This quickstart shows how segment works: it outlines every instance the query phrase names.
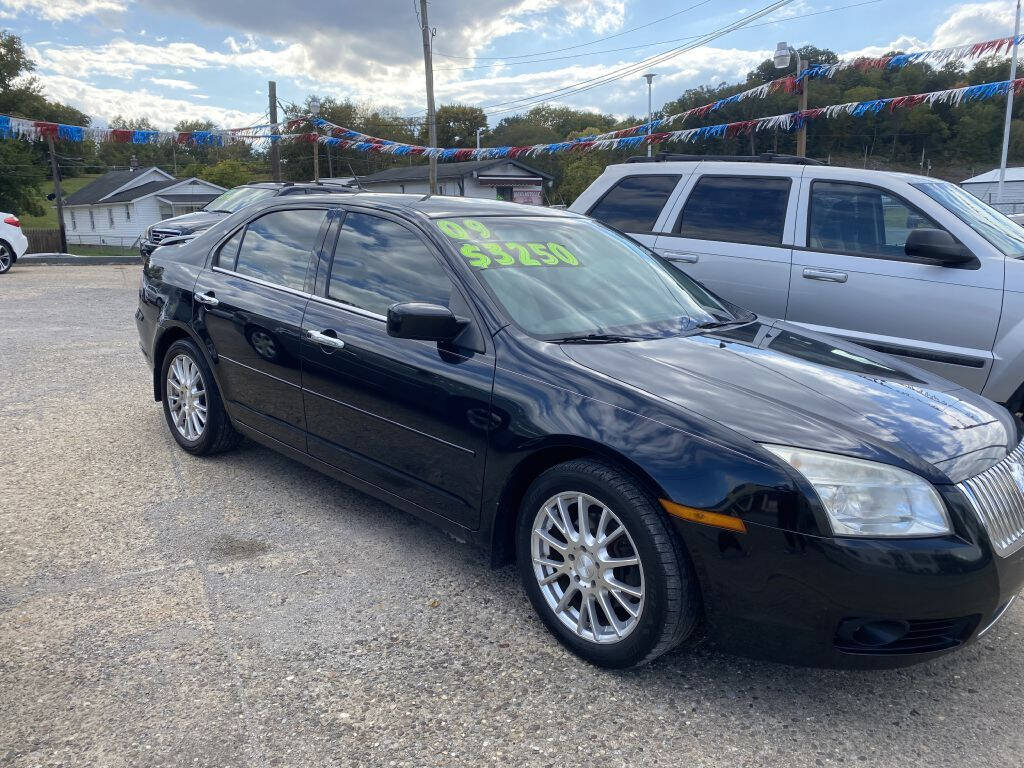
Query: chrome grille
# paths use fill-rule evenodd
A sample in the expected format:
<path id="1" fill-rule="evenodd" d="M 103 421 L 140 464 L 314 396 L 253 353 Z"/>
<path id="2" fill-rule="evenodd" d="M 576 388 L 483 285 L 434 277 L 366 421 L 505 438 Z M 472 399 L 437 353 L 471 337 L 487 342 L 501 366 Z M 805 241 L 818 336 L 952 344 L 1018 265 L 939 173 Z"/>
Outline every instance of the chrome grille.
<path id="1" fill-rule="evenodd" d="M 1024 547 L 1024 441 L 1001 461 L 981 474 L 958 483 L 957 486 L 968 498 L 986 529 L 997 554 L 1006 557 Z"/>
<path id="2" fill-rule="evenodd" d="M 150 241 L 153 243 L 158 243 L 167 238 L 180 236 L 181 232 L 175 229 L 161 229 L 155 228 L 150 231 Z"/>

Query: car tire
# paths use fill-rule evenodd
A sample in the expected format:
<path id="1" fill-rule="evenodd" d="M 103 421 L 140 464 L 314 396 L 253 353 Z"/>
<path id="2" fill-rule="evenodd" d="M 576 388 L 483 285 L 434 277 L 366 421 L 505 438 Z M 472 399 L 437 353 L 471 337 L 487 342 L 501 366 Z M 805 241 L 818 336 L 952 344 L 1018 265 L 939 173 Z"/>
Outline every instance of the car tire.
<path id="1" fill-rule="evenodd" d="M 171 344 L 164 356 L 161 368 L 161 393 L 165 418 L 172 435 L 183 449 L 194 455 L 208 455 L 229 450 L 237 446 L 241 437 L 231 424 L 210 367 L 194 342 L 185 338 Z"/>
<path id="2" fill-rule="evenodd" d="M 655 498 L 629 473 L 607 462 L 580 458 L 552 467 L 536 478 L 524 496 L 516 523 L 516 545 L 518 566 L 525 591 L 544 624 L 569 649 L 592 664 L 608 668 L 623 668 L 647 663 L 681 643 L 695 630 L 700 614 L 700 594 L 691 561 Z M 582 534 L 579 509 L 586 508 L 586 534 Z"/>
<path id="3" fill-rule="evenodd" d="M 9 271 L 17 259 L 17 258 L 12 247 L 4 241 L 0 240 L 0 274 L 3 274 Z"/>

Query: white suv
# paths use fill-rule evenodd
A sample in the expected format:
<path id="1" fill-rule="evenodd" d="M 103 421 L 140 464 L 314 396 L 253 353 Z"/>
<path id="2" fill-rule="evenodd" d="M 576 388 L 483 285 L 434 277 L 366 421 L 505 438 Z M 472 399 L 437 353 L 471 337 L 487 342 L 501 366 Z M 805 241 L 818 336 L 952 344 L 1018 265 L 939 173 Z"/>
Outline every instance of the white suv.
<path id="1" fill-rule="evenodd" d="M 728 300 L 762 314 L 780 318 L 901 357 L 1020 411 L 1024 396 L 1024 229 L 958 186 L 929 177 L 821 165 L 803 159 L 778 156 L 705 160 L 677 160 L 665 155 L 611 166 L 569 207 L 632 235 Z"/>
<path id="2" fill-rule="evenodd" d="M 13 265 L 27 250 L 28 242 L 20 227 L 20 222 L 14 214 L 0 212 L 0 274 L 7 272 Z"/>

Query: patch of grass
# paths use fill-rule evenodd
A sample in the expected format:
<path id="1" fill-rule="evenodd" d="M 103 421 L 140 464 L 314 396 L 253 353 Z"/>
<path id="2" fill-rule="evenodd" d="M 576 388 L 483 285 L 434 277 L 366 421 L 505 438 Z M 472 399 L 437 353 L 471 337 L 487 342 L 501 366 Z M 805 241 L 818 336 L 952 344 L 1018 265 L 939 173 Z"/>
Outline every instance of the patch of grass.
<path id="1" fill-rule="evenodd" d="M 140 256 L 138 248 L 129 246 L 123 247 L 115 245 L 86 245 L 68 244 L 68 252 L 73 255 L 86 256 Z"/>
<path id="2" fill-rule="evenodd" d="M 55 205 L 52 201 L 43 199 L 46 212 L 41 216 L 19 216 L 23 230 L 53 229 L 59 227 Z M 100 174 L 76 176 L 62 180 L 62 190 L 65 197 L 95 180 Z M 47 181 L 40 188 L 44 198 L 53 191 L 52 183 Z"/>

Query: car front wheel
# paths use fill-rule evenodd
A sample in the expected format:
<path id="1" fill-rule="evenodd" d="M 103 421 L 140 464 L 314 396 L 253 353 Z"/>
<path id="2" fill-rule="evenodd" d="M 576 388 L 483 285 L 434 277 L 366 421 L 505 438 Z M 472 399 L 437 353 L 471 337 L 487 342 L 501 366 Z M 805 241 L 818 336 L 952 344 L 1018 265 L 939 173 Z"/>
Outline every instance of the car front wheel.
<path id="1" fill-rule="evenodd" d="M 171 344 L 164 357 L 162 369 L 162 400 L 166 421 L 174 438 L 182 448 L 195 455 L 204 455 L 224 451 L 236 446 L 240 437 L 230 423 L 211 371 L 205 359 L 191 340 L 182 339 Z"/>
<path id="2" fill-rule="evenodd" d="M 682 642 L 693 631 L 699 616 L 699 594 L 692 566 L 678 539 L 670 529 L 657 501 L 629 474 L 600 460 L 573 460 L 547 470 L 534 481 L 524 498 L 517 525 L 517 552 L 520 575 L 529 598 L 549 630 L 572 651 L 600 667 L 621 668 L 648 662 Z"/>

